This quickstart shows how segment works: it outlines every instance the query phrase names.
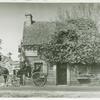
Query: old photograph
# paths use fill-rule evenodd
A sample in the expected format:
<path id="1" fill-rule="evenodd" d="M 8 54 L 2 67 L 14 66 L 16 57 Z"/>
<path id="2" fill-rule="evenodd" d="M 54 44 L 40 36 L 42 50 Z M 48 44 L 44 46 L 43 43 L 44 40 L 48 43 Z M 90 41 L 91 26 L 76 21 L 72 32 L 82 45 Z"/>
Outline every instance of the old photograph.
<path id="1" fill-rule="evenodd" d="M 23 97 L 41 97 L 48 98 L 52 97 L 61 98 L 89 98 L 100 97 L 100 3 L 0 3 L 0 97 L 18 97 L 16 98 Z"/>

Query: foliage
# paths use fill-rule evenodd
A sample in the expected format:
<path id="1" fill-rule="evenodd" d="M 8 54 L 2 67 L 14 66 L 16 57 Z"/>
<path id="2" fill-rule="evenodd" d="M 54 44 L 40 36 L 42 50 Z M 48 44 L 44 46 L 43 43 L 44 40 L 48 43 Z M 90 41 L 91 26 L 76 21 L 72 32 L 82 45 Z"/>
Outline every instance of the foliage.
<path id="1" fill-rule="evenodd" d="M 76 4 L 78 3 L 74 4 L 68 4 L 66 7 L 66 9 L 62 9 L 64 8 L 60 9 L 62 8 L 58 9 L 58 18 L 56 18 L 60 21 L 63 21 L 71 19 L 83 18 L 87 18 L 91 19 L 97 23 L 98 23 L 99 18 L 100 14 L 100 5 L 96 3 L 83 3 L 85 4 L 81 3 Z"/>
<path id="2" fill-rule="evenodd" d="M 78 19 L 72 19 L 68 20 L 65 22 L 61 23 L 57 22 L 56 25 L 57 26 L 55 34 L 52 37 L 51 42 L 50 40 L 49 44 L 42 44 L 39 49 L 39 52 L 42 58 L 44 58 L 48 61 L 54 63 L 71 63 L 80 63 L 84 64 L 88 63 L 88 64 L 100 62 L 99 57 L 100 59 L 100 53 L 99 38 L 100 40 L 98 33 L 98 29 L 97 31 L 96 24 L 90 19 L 86 19 L 80 18 Z"/>

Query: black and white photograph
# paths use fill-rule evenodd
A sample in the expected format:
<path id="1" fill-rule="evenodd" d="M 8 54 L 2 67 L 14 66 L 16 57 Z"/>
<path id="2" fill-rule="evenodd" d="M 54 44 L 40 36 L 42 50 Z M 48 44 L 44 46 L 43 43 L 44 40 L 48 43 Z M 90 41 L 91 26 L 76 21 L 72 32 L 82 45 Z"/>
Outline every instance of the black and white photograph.
<path id="1" fill-rule="evenodd" d="M 0 97 L 9 98 L 27 98 L 25 97 L 32 98 L 37 98 L 35 97 L 44 98 L 99 98 L 100 96 L 100 3 L 41 3 L 19 2 L 15 3 L 9 2 L 0 2 Z"/>

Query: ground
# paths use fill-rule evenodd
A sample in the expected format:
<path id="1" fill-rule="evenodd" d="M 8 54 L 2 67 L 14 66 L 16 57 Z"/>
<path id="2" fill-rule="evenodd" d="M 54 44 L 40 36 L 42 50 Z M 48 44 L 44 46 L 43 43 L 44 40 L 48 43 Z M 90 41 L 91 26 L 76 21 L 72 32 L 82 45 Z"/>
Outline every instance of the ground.
<path id="1" fill-rule="evenodd" d="M 0 79 L 0 97 L 55 97 L 53 98 L 57 97 L 56 98 L 60 97 L 75 98 L 93 98 L 100 97 L 100 86 L 85 86 L 87 85 L 79 86 L 75 86 L 59 85 L 46 85 L 43 87 L 37 87 L 33 84 L 32 83 L 31 79 L 30 81 L 29 79 L 27 85 L 18 87 L 8 86 L 10 87 L 5 87 L 3 83 L 3 79 L 1 77 Z"/>
<path id="2" fill-rule="evenodd" d="M 95 98 L 100 97 L 100 86 L 95 86 L 91 87 L 85 86 L 47 86 L 43 87 L 29 86 L 23 86 L 19 87 L 0 87 L 0 97 L 56 97 L 56 98 L 60 97 L 75 98 Z"/>

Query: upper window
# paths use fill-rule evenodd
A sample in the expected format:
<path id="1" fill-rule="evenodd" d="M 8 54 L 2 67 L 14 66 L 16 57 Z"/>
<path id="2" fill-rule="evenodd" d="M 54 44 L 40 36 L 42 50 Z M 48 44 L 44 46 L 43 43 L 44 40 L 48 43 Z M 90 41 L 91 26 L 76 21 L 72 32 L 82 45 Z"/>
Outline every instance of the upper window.
<path id="1" fill-rule="evenodd" d="M 25 52 L 26 56 L 38 56 L 37 51 L 37 50 L 32 51 L 34 50 L 26 50 Z"/>

